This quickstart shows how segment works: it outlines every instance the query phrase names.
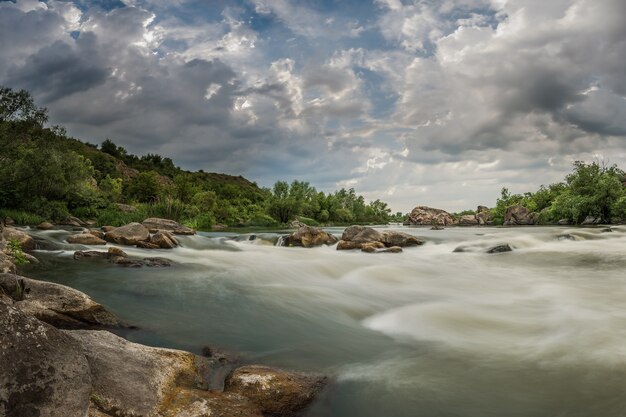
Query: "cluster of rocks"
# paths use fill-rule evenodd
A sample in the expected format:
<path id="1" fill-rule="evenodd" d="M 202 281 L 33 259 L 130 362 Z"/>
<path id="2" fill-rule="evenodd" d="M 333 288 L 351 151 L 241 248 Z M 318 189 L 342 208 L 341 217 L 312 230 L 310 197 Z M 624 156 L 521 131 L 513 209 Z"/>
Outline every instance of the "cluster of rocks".
<path id="1" fill-rule="evenodd" d="M 417 206 L 410 213 L 404 223 L 404 225 L 423 225 L 444 226 L 455 225 L 455 220 L 451 214 L 443 210 L 424 206 Z"/>
<path id="2" fill-rule="evenodd" d="M 364 252 L 373 253 L 389 252 L 394 253 L 402 252 L 402 247 L 417 246 L 425 243 L 414 236 L 405 233 L 393 231 L 379 231 L 371 227 L 359 226 L 351 226 L 345 229 L 340 240 L 333 235 L 317 227 L 308 226 L 300 223 L 294 223 L 298 227 L 296 231 L 280 239 L 278 245 L 282 246 L 303 247 L 309 248 L 324 245 L 332 245 L 337 244 L 337 250 L 351 250 L 358 249 Z"/>
<path id="3" fill-rule="evenodd" d="M 87 259 L 103 259 L 120 266 L 137 268 L 145 266 L 150 267 L 169 267 L 174 263 L 167 258 L 159 257 L 131 258 L 125 252 L 118 248 L 114 247 L 110 247 L 107 252 L 101 251 L 76 251 L 73 256 L 74 260 Z"/>
<path id="4" fill-rule="evenodd" d="M 506 208 L 504 219 L 504 226 L 521 225 L 534 225 L 538 223 L 539 214 L 531 211 L 527 208 L 523 206 L 519 205 L 514 205 Z"/>
<path id="5" fill-rule="evenodd" d="M 204 416 L 231 417 L 293 416 L 308 406 L 328 382 L 324 377 L 280 370 L 260 365 L 242 365 L 231 362 L 222 355 L 199 356 L 185 351 L 150 347 L 130 342 L 104 329 L 123 326 L 117 317 L 83 293 L 61 285 L 33 280 L 11 274 L 0 274 L 0 394 L 0 415 L 8 417 L 41 416 L 57 417 L 78 416 L 101 417 L 133 416 L 154 417 L 193 417 Z M 23 290 L 20 297 L 16 297 L 13 291 L 17 286 Z"/>
<path id="6" fill-rule="evenodd" d="M 477 206 L 476 214 L 462 215 L 459 219 L 458 224 L 462 226 L 491 225 L 493 224 L 491 213 L 490 209 L 485 206 Z"/>

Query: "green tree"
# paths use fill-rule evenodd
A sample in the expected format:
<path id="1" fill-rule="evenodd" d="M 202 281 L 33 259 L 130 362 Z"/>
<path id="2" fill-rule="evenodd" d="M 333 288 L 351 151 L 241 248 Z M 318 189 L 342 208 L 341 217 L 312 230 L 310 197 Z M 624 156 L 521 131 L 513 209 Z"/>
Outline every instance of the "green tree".
<path id="1" fill-rule="evenodd" d="M 125 193 L 132 199 L 134 199 L 140 202 L 155 202 L 162 188 L 159 179 L 159 175 L 156 171 L 140 172 L 139 174 L 127 181 L 125 189 Z"/>

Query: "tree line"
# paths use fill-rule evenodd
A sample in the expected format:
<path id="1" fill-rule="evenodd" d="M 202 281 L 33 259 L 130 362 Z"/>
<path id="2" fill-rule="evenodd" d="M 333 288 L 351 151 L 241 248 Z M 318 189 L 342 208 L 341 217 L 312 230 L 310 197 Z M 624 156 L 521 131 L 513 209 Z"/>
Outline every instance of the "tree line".
<path id="1" fill-rule="evenodd" d="M 379 200 L 368 202 L 353 189 L 343 189 L 330 193 L 319 192 L 307 182 L 295 181 L 290 183 L 279 181 L 271 188 L 262 188 L 242 177 L 196 171 L 190 172 L 177 167 L 171 159 L 157 154 L 134 155 L 108 138 L 99 147 L 70 137 L 61 126 L 45 127 L 48 117 L 47 109 L 37 106 L 27 91 L 0 87 L 0 214 L 8 215 L 23 223 L 35 223 L 40 220 L 59 221 L 71 215 L 84 219 L 95 219 L 100 224 L 118 225 L 152 216 L 164 217 L 176 220 L 201 230 L 207 230 L 217 223 L 232 226 L 280 226 L 296 219 L 309 224 L 383 223 L 402 220 L 402 213 L 392 214 L 386 203 Z"/>

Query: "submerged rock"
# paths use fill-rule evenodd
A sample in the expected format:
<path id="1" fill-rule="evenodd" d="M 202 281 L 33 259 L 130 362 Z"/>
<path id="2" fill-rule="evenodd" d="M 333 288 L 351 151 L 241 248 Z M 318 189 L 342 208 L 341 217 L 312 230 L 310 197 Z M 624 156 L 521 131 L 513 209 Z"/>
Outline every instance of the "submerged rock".
<path id="1" fill-rule="evenodd" d="M 7 305 L 0 300 L 0 415 L 6 417 L 33 417 L 38 416 L 55 417 L 86 416 L 91 392 L 91 380 L 88 364 L 81 347 L 73 338 L 53 327 L 25 314 L 17 308 Z"/>
<path id="2" fill-rule="evenodd" d="M 454 218 L 447 212 L 443 210 L 424 206 L 417 206 L 410 213 L 404 223 L 404 225 L 439 225 L 443 226 L 452 225 L 455 223 Z"/>
<path id="3" fill-rule="evenodd" d="M 151 233 L 155 233 L 159 231 L 168 231 L 174 234 L 188 235 L 192 235 L 196 233 L 195 230 L 181 224 L 175 221 L 166 219 L 158 218 L 149 218 L 142 221 L 143 226 L 150 230 Z"/>
<path id="4" fill-rule="evenodd" d="M 106 241 L 90 233 L 83 233 L 81 234 L 71 235 L 66 238 L 67 242 L 72 244 L 95 245 L 106 245 Z"/>
<path id="5" fill-rule="evenodd" d="M 140 242 L 147 242 L 150 238 L 149 230 L 140 223 L 130 223 L 124 226 L 116 228 L 110 231 L 105 234 L 105 240 L 109 242 L 125 245 L 129 245 L 133 246 L 138 244 Z"/>
<path id="6" fill-rule="evenodd" d="M 308 248 L 324 245 L 332 245 L 337 243 L 337 238 L 320 228 L 311 226 L 301 225 L 296 231 L 282 239 L 282 246 L 296 246 Z"/>
<path id="7" fill-rule="evenodd" d="M 232 372 L 225 381 L 224 392 L 238 394 L 248 398 L 260 410 L 263 415 L 276 416 L 291 416 L 307 407 L 315 398 L 318 393 L 323 389 L 327 382 L 325 377 L 316 376 L 284 371 L 260 365 L 248 365 L 239 368 Z"/>
<path id="8" fill-rule="evenodd" d="M 146 266 L 149 267 L 168 267 L 172 266 L 173 262 L 170 260 L 166 258 L 158 257 L 150 257 L 148 258 L 144 258 L 143 260 Z"/>
<path id="9" fill-rule="evenodd" d="M 491 254 L 496 253 L 500 253 L 513 251 L 512 247 L 508 244 L 501 244 L 490 248 L 485 252 Z"/>
<path id="10" fill-rule="evenodd" d="M 10 274 L 0 274 L 0 287 L 8 294 L 14 294 L 18 286 L 22 287 L 19 291 L 22 297 L 14 297 L 14 307 L 27 314 L 56 327 L 65 328 L 115 327 L 122 325 L 117 317 L 100 304 L 96 302 L 80 291 L 58 284 L 35 280 Z"/>

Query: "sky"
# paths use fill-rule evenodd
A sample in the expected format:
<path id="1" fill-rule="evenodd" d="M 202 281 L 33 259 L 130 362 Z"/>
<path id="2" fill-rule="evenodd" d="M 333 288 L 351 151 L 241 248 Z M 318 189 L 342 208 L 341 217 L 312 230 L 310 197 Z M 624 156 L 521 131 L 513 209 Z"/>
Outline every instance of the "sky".
<path id="1" fill-rule="evenodd" d="M 156 153 L 170 157 L 183 169 L 242 175 L 264 187 L 278 180 L 306 180 L 322 192 L 352 187 L 369 200 L 382 199 L 395 211 L 407 212 L 419 204 L 455 211 L 494 204 L 503 186 L 514 192 L 534 191 L 539 185 L 561 181 L 576 160 L 616 163 L 626 170 L 626 1 L 622 0 L 180 0 L 93 0 L 57 1 L 0 1 L 0 85 L 31 91 L 38 104 L 49 108 L 50 123 L 64 125 L 72 136 L 97 144 L 108 138 L 135 154 Z"/>

